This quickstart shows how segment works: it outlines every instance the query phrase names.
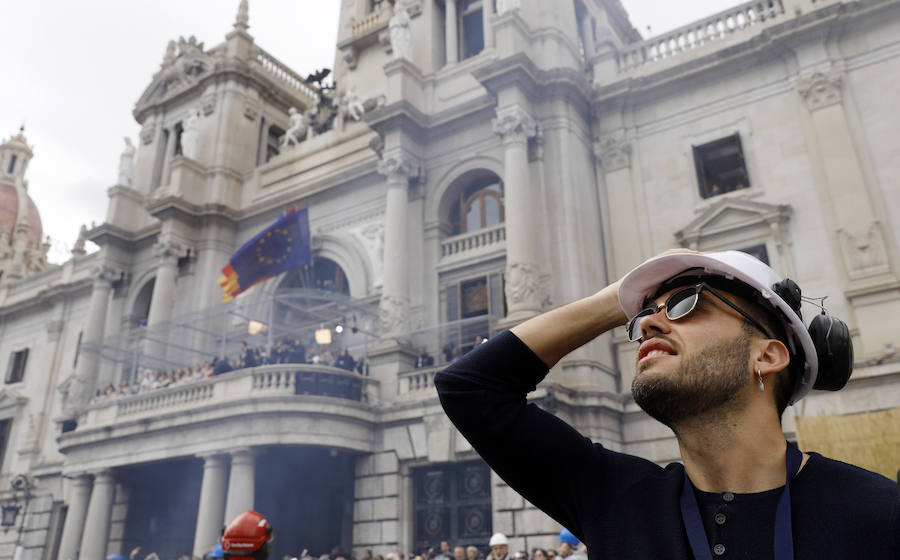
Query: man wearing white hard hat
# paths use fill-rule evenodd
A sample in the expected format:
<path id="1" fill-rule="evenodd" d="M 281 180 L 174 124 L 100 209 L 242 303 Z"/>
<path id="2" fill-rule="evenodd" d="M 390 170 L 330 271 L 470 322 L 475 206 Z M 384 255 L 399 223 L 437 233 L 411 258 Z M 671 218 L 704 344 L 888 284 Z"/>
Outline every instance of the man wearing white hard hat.
<path id="1" fill-rule="evenodd" d="M 900 558 L 900 509 L 896 484 L 884 477 L 812 452 L 804 453 L 785 441 L 780 422 L 785 407 L 802 399 L 811 389 L 838 390 L 848 382 L 854 361 L 847 325 L 825 311 L 820 300 L 803 296 L 799 286 L 755 258 L 740 252 L 699 253 L 677 249 L 651 259 L 594 295 L 540 315 L 498 335 L 436 375 L 435 384 L 447 415 L 483 458 L 510 486 L 569 530 L 588 548 L 590 558 L 750 558 L 801 559 Z M 526 396 L 565 355 L 620 325 L 637 345 L 632 397 L 644 411 L 675 431 L 682 461 L 662 467 L 644 459 L 610 450 L 589 440 L 566 423 L 526 401 Z M 815 313 L 812 321 L 803 321 L 802 306 Z M 564 464 L 553 460 L 566 455 Z"/>
<path id="2" fill-rule="evenodd" d="M 509 560 L 508 547 L 508 538 L 502 533 L 494 533 L 489 540 L 489 546 L 491 551 L 489 556 L 489 560 Z"/>

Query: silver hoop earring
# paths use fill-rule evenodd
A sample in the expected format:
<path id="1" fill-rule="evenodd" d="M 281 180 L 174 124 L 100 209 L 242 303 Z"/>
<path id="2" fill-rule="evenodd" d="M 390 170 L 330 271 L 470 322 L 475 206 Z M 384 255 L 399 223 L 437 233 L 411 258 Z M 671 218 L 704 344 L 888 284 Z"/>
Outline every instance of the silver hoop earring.
<path id="1" fill-rule="evenodd" d="M 759 388 L 761 393 L 765 393 L 765 389 L 760 370 L 761 369 L 757 368 L 757 372 L 759 383 Z"/>

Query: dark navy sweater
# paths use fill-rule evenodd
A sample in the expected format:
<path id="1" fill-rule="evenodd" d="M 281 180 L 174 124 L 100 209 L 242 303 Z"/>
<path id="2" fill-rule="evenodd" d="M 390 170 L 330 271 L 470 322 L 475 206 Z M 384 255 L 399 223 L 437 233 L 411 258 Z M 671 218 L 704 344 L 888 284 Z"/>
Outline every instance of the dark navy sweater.
<path id="1" fill-rule="evenodd" d="M 683 525 L 679 502 L 685 469 L 679 462 L 663 467 L 638 457 L 612 451 L 579 434 L 573 427 L 525 400 L 549 370 L 519 338 L 507 331 L 483 344 L 436 375 L 435 382 L 443 407 L 451 420 L 494 471 L 526 499 L 573 532 L 587 546 L 590 559 L 688 559 L 693 557 Z M 900 559 L 900 500 L 896 483 L 880 475 L 810 452 L 810 458 L 791 484 L 792 524 L 796 560 L 853 559 Z M 743 494 L 695 492 L 710 545 L 723 544 L 725 552 L 713 558 L 772 558 L 775 510 L 781 488 L 755 494 Z"/>

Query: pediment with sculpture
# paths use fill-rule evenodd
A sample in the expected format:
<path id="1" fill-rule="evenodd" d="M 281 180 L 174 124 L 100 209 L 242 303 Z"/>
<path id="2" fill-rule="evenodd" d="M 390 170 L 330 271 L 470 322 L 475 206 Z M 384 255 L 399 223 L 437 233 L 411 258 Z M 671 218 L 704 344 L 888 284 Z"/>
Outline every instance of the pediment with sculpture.
<path id="1" fill-rule="evenodd" d="M 168 43 L 160 70 L 155 74 L 151 83 L 145 90 L 136 105 L 136 112 L 174 96 L 194 86 L 205 76 L 211 73 L 215 64 L 215 59 L 212 54 L 204 51 L 204 43 L 197 41 L 196 37 L 191 36 L 187 39 L 181 36 L 177 42 L 173 40 Z"/>

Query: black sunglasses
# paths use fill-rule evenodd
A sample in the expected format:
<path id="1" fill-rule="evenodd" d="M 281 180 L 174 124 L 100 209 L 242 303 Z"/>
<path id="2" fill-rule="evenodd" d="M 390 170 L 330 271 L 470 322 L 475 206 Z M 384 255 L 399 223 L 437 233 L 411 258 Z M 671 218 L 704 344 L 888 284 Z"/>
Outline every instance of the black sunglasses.
<path id="1" fill-rule="evenodd" d="M 627 333 L 629 341 L 636 342 L 642 340 L 641 322 L 644 317 L 653 315 L 665 308 L 668 320 L 678 320 L 690 314 L 695 308 L 699 300 L 700 293 L 706 290 L 743 316 L 750 323 L 769 338 L 774 338 L 764 326 L 747 313 L 738 307 L 716 290 L 706 283 L 698 283 L 698 284 L 679 290 L 668 297 L 663 304 L 645 308 L 629 321 L 627 325 Z"/>

